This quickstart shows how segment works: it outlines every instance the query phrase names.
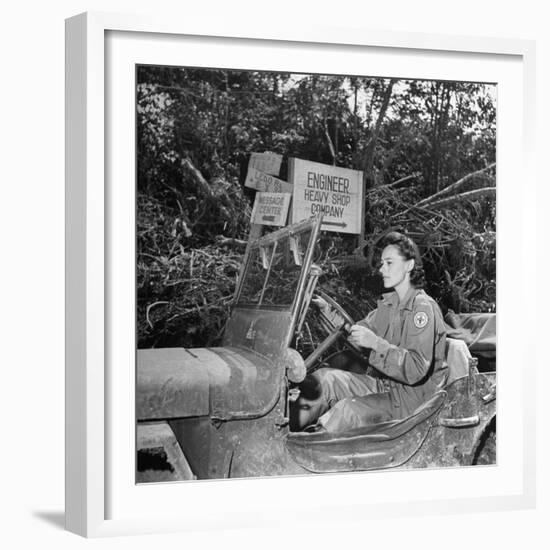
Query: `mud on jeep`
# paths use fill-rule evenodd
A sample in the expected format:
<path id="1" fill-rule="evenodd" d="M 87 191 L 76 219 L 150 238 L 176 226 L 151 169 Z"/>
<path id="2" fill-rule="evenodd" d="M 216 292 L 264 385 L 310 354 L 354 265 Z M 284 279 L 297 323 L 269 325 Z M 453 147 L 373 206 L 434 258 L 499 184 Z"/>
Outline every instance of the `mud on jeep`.
<path id="1" fill-rule="evenodd" d="M 306 433 L 291 430 L 290 402 L 297 397 L 300 383 L 308 373 L 324 362 L 334 345 L 346 341 L 342 337 L 347 323 L 354 321 L 327 295 L 332 310 L 328 316 L 317 316 L 326 337 L 305 359 L 297 350 L 303 337 L 311 299 L 321 272 L 313 262 L 314 247 L 319 237 L 321 218 L 313 218 L 273 232 L 249 244 L 221 346 L 214 348 L 175 348 L 138 350 L 136 402 L 137 430 L 137 482 L 244 477 L 356 471 L 395 468 L 446 467 L 496 463 L 496 376 L 494 370 L 494 314 L 452 316 L 447 354 L 450 374 L 446 387 L 406 418 L 336 433 Z"/>

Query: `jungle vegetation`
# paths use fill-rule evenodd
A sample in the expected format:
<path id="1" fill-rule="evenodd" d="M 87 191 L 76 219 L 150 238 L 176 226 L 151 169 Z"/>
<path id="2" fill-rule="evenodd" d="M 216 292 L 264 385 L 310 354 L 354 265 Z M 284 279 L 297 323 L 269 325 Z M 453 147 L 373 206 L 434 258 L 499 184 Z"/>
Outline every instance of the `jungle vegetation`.
<path id="1" fill-rule="evenodd" d="M 250 225 L 249 220 L 255 192 L 243 186 L 250 153 L 270 151 L 284 155 L 279 179 L 287 179 L 288 158 L 294 157 L 363 171 L 365 184 L 365 234 L 359 237 L 334 233 L 323 234 L 317 263 L 324 269 L 319 284 L 358 320 L 373 308 L 381 287 L 376 272 L 376 246 L 381 236 L 391 229 L 406 231 L 420 246 L 428 281 L 427 290 L 447 312 L 496 311 L 496 206 L 496 86 L 484 83 L 392 79 L 359 76 L 307 75 L 210 69 L 140 66 L 137 72 L 137 326 L 139 347 L 200 346 L 218 345 L 227 316 Z"/>

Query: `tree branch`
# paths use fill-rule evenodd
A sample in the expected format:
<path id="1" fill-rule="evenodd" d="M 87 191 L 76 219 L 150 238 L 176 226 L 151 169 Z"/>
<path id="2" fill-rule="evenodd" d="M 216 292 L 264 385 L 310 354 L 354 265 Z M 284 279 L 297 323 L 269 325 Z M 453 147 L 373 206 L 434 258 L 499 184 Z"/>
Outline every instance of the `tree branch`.
<path id="1" fill-rule="evenodd" d="M 463 186 L 467 182 L 471 179 L 482 174 L 487 171 L 496 166 L 496 163 L 493 163 L 480 170 L 468 174 L 459 180 L 436 193 L 418 202 L 415 206 L 420 207 L 430 205 L 434 199 L 438 199 L 450 193 L 455 192 Z"/>
<path id="2" fill-rule="evenodd" d="M 409 180 L 417 178 L 420 174 L 420 172 L 417 172 L 412 174 L 405 177 L 399 179 L 391 183 L 386 185 L 385 188 L 395 188 L 400 186 L 404 183 L 408 182 Z"/>
<path id="3" fill-rule="evenodd" d="M 457 202 L 465 200 L 476 200 L 483 197 L 488 196 L 496 196 L 496 187 L 484 187 L 486 188 L 477 189 L 460 194 L 450 197 L 443 198 L 437 201 L 433 202 L 429 204 L 430 209 L 439 208 L 443 206 L 449 206 Z"/>
<path id="4" fill-rule="evenodd" d="M 221 245 L 226 245 L 240 247 L 244 247 L 247 245 L 247 241 L 239 239 L 226 237 L 222 235 L 217 235 L 216 238 L 216 242 L 220 244 Z"/>

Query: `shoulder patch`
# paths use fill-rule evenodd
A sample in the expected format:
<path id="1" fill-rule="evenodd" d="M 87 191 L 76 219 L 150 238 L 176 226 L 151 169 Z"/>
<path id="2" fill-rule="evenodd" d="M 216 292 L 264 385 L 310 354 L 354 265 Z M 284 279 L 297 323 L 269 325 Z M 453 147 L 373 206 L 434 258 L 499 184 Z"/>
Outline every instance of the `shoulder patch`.
<path id="1" fill-rule="evenodd" d="M 428 323 L 428 317 L 427 313 L 423 311 L 418 311 L 420 312 L 415 313 L 413 319 L 414 324 L 417 329 L 421 329 L 425 327 Z"/>

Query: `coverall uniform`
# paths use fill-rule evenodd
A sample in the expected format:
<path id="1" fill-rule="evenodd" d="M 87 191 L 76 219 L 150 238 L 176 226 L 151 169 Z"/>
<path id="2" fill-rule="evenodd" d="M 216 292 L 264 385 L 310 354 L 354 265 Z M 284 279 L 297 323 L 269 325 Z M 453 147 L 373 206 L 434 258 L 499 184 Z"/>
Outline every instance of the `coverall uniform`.
<path id="1" fill-rule="evenodd" d="M 420 289 L 411 288 L 400 305 L 396 291 L 382 295 L 377 308 L 358 324 L 371 329 L 377 335 L 377 341 L 368 358 L 369 365 L 375 369 L 377 377 L 334 369 L 320 369 L 313 374 L 320 384 L 323 407 L 327 411 L 319 418 L 319 422 L 327 431 L 335 432 L 393 419 L 405 418 L 446 384 L 448 372 L 445 356 L 446 344 L 446 329 L 441 311 L 435 301 Z"/>

